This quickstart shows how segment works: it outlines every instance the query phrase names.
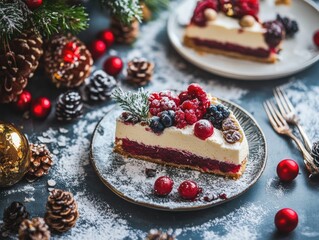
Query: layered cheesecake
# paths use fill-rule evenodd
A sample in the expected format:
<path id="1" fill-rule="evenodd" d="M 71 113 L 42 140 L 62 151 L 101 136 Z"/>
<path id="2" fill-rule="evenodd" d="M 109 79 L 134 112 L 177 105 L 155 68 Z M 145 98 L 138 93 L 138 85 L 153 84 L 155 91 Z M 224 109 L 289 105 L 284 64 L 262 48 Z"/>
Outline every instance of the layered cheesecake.
<path id="1" fill-rule="evenodd" d="M 259 6 L 259 0 L 200 0 L 197 4 L 190 22 L 186 28 L 184 36 L 184 44 L 189 47 L 201 52 L 205 52 L 217 54 L 238 58 L 255 61 L 273 63 L 278 59 L 278 55 L 281 49 L 282 42 L 285 36 L 285 30 L 282 24 L 278 20 L 263 22 L 258 18 Z"/>
<path id="2" fill-rule="evenodd" d="M 115 99 L 120 102 L 125 111 L 120 115 L 116 121 L 115 147 L 114 150 L 122 155 L 148 161 L 180 168 L 187 168 L 203 172 L 221 175 L 237 179 L 243 174 L 246 164 L 249 150 L 247 140 L 243 130 L 233 113 L 216 98 L 209 95 L 196 84 L 191 84 L 186 91 L 182 92 L 178 95 L 168 91 L 150 94 L 145 101 L 146 94 L 140 92 L 135 94 L 118 91 L 114 93 Z M 136 94 L 145 94 L 144 99 Z M 135 99 L 131 102 L 129 99 Z M 135 107 L 131 104 L 137 104 Z"/>

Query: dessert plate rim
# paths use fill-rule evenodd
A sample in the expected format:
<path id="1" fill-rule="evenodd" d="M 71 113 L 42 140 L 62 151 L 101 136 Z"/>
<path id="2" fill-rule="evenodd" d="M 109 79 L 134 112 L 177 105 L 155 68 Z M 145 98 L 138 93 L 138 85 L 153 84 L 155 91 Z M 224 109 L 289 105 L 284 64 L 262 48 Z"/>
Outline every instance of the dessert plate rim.
<path id="1" fill-rule="evenodd" d="M 319 60 L 319 50 L 315 50 L 317 54 L 310 58 L 309 58 L 301 64 L 300 63 L 293 65 L 289 68 L 279 67 L 279 71 L 275 62 L 274 64 L 262 63 L 258 63 L 258 65 L 254 65 L 254 68 L 261 68 L 264 66 L 274 65 L 274 71 L 269 71 L 265 74 L 258 74 L 258 70 L 253 72 L 249 72 L 241 73 L 234 71 L 233 68 L 236 68 L 236 62 L 238 63 L 243 61 L 249 63 L 251 62 L 244 60 L 231 58 L 223 56 L 218 56 L 215 61 L 221 61 L 225 64 L 222 66 L 215 67 L 214 62 L 210 56 L 213 54 L 206 54 L 198 58 L 198 53 L 191 49 L 183 45 L 181 37 L 176 32 L 183 28 L 178 22 L 178 12 L 182 9 L 189 3 L 195 0 L 186 0 L 170 13 L 167 24 L 167 31 L 169 39 L 172 45 L 177 52 L 184 58 L 191 63 L 200 68 L 208 72 L 221 76 L 239 80 L 244 80 L 248 81 L 257 80 L 272 80 L 293 75 L 310 67 Z M 319 17 L 319 5 L 318 5 L 310 0 L 301 0 L 300 2 L 309 6 L 315 10 Z M 298 16 L 299 19 L 303 16 Z"/>
<path id="2" fill-rule="evenodd" d="M 256 120 L 245 110 L 243 108 L 232 102 L 219 98 L 222 102 L 233 108 L 234 113 L 237 118 L 236 111 L 239 110 L 239 113 L 246 115 L 245 121 L 248 121 L 254 125 L 259 131 L 259 136 L 262 140 L 263 150 L 262 154 L 258 160 L 262 163 L 260 168 L 257 172 L 250 183 L 246 185 L 244 190 L 229 198 L 215 202 L 206 203 L 201 205 L 196 206 L 182 207 L 169 207 L 158 204 L 151 203 L 146 200 L 142 201 L 135 199 L 129 196 L 124 192 L 116 188 L 107 178 L 103 173 L 104 170 L 102 166 L 104 166 L 107 164 L 103 164 L 109 158 L 105 157 L 103 159 L 98 157 L 99 154 L 95 154 L 96 148 L 93 147 L 96 145 L 96 139 L 99 138 L 99 129 L 101 125 L 109 116 L 116 109 L 116 105 L 112 107 L 108 113 L 99 121 L 93 133 L 91 142 L 90 151 L 90 161 L 93 168 L 95 172 L 105 186 L 118 196 L 127 201 L 144 207 L 160 210 L 169 211 L 190 211 L 199 210 L 219 205 L 225 203 L 234 199 L 240 196 L 249 190 L 257 181 L 261 176 L 266 166 L 267 160 L 267 144 L 265 136 L 262 130 Z M 164 168 L 173 168 L 168 166 L 164 166 Z M 242 174 L 248 174 L 246 171 Z M 233 180 L 235 184 L 235 182 L 240 180 Z M 199 172 L 197 174 L 205 174 Z M 186 170 L 189 171 L 196 171 L 194 170 Z M 249 154 L 248 159 L 251 158 Z M 249 143 L 249 139 L 247 138 L 247 139 Z M 249 159 L 247 164 L 249 164 Z M 115 122 L 114 127 L 115 129 Z"/>

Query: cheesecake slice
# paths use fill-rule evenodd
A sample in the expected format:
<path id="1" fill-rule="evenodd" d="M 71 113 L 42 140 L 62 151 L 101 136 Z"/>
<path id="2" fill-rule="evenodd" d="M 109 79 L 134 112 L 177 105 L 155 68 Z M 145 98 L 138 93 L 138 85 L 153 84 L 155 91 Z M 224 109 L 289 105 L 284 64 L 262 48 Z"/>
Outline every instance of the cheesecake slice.
<path id="1" fill-rule="evenodd" d="M 204 52 L 223 55 L 231 57 L 249 60 L 269 63 L 273 63 L 277 61 L 278 57 L 285 34 L 282 24 L 278 21 L 270 21 L 262 23 L 258 16 L 259 8 L 259 4 L 258 0 L 203 0 L 198 2 L 192 18 L 185 31 L 184 38 L 184 45 L 194 49 L 199 52 Z"/>
<path id="2" fill-rule="evenodd" d="M 115 145 L 114 150 L 122 155 L 156 163 L 172 166 L 179 168 L 186 168 L 200 171 L 206 173 L 216 174 L 238 179 L 244 172 L 249 151 L 247 139 L 243 130 L 233 113 L 226 107 L 218 101 L 218 99 L 207 94 L 196 84 L 191 84 L 186 91 L 182 92 L 178 95 L 168 91 L 157 93 L 152 93 L 148 98 L 148 103 L 146 107 L 144 105 L 135 100 L 140 98 L 132 93 L 128 95 L 120 91 L 115 92 L 115 97 L 121 104 L 125 110 L 116 121 L 116 126 Z M 137 109 L 144 109 L 148 108 L 147 113 L 140 115 L 133 111 Z M 132 106 L 129 100 L 132 96 L 136 105 L 132 111 L 128 111 Z M 125 99 L 129 102 L 125 105 Z"/>

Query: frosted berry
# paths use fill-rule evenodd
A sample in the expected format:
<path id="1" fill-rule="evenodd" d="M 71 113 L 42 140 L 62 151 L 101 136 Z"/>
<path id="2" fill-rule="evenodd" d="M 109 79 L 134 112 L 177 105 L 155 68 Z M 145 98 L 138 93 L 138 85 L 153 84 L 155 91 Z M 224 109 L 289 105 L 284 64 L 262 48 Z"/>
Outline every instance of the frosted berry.
<path id="1" fill-rule="evenodd" d="M 194 132 L 195 136 L 196 136 L 201 139 L 204 140 L 213 135 L 214 131 L 214 129 L 212 123 L 209 121 L 204 119 L 197 121 L 194 127 Z"/>
<path id="2" fill-rule="evenodd" d="M 319 47 L 319 30 L 317 31 L 316 31 L 313 37 L 313 40 L 316 46 Z"/>
<path id="3" fill-rule="evenodd" d="M 298 23 L 294 20 L 289 19 L 291 18 L 280 16 L 282 15 L 277 14 L 277 21 L 279 21 L 283 26 L 285 30 L 286 36 L 287 37 L 293 37 L 299 30 Z"/>
<path id="4" fill-rule="evenodd" d="M 187 123 L 185 118 L 185 114 L 183 110 L 180 109 L 176 111 L 175 114 L 175 124 L 177 128 L 183 128 L 187 126 Z"/>
<path id="5" fill-rule="evenodd" d="M 172 179 L 166 176 L 161 176 L 155 181 L 154 186 L 154 193 L 159 196 L 166 196 L 172 191 L 174 183 Z"/>
<path id="6" fill-rule="evenodd" d="M 283 159 L 277 166 L 277 174 L 281 181 L 290 181 L 294 180 L 297 176 L 299 172 L 299 167 L 297 163 L 294 160 L 290 159 Z"/>
<path id="7" fill-rule="evenodd" d="M 185 180 L 187 181 L 182 182 L 179 187 L 178 190 L 180 197 L 187 200 L 192 200 L 196 198 L 199 192 L 199 190 L 198 186 L 196 182 L 189 180 Z"/>
<path id="8" fill-rule="evenodd" d="M 179 98 L 172 93 L 168 91 L 164 91 L 164 92 L 157 93 L 153 93 L 149 96 L 150 108 L 150 112 L 153 116 L 157 116 L 160 112 L 170 110 L 176 110 L 178 105 L 179 105 Z"/>
<path id="9" fill-rule="evenodd" d="M 188 89 L 188 92 L 191 96 L 196 97 L 206 94 L 205 95 L 207 94 L 205 92 L 200 85 L 195 83 L 193 83 L 189 85 L 187 91 Z"/>
<path id="10" fill-rule="evenodd" d="M 150 123 L 149 125 L 153 132 L 158 133 L 164 132 L 162 131 L 165 129 L 164 125 L 160 122 L 160 118 L 156 116 L 154 116 L 150 119 Z"/>
<path id="11" fill-rule="evenodd" d="M 180 101 L 183 102 L 187 100 L 191 100 L 192 99 L 188 92 L 189 91 L 184 91 L 180 93 L 178 97 L 179 97 Z"/>
<path id="12" fill-rule="evenodd" d="M 167 111 L 164 111 L 160 113 L 160 120 L 162 124 L 166 127 L 170 127 L 174 125 L 175 112 L 171 110 Z"/>
<path id="13" fill-rule="evenodd" d="M 215 10 L 218 11 L 219 5 L 219 4 L 218 0 L 203 0 L 197 2 L 197 5 L 194 11 L 194 14 L 191 20 L 191 22 L 197 25 L 201 26 L 205 26 L 206 23 L 205 10 L 210 8 Z"/>
<path id="14" fill-rule="evenodd" d="M 268 44 L 270 48 L 276 48 L 284 38 L 284 33 L 282 24 L 278 21 L 270 21 L 263 23 L 263 27 L 266 28 L 266 33 L 264 34 L 266 43 Z"/>
<path id="15" fill-rule="evenodd" d="M 185 110 L 185 119 L 187 123 L 187 124 L 191 125 L 198 121 L 195 111 L 192 109 L 188 110 Z"/>
<path id="16" fill-rule="evenodd" d="M 159 93 L 159 96 L 162 97 L 168 97 L 169 99 L 174 101 L 176 105 L 179 105 L 180 104 L 180 100 L 176 94 L 171 92 L 172 91 L 165 90 L 167 91 L 163 91 Z"/>
<path id="17" fill-rule="evenodd" d="M 213 125 L 215 128 L 220 129 L 222 128 L 222 121 L 230 116 L 230 111 L 225 106 L 221 104 L 215 105 L 212 104 L 206 111 L 204 118 L 209 120 Z"/>
<path id="18" fill-rule="evenodd" d="M 200 103 L 198 99 L 194 99 L 192 100 L 187 100 L 182 103 L 181 107 L 184 111 L 186 109 L 190 110 L 191 109 L 195 110 L 200 107 L 199 106 Z"/>

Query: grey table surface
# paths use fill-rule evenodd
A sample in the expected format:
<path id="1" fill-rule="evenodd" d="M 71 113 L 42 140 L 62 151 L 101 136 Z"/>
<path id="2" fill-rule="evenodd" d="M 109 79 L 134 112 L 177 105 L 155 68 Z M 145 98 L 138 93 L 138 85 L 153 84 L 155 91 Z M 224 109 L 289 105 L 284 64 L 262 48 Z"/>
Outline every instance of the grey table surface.
<path id="1" fill-rule="evenodd" d="M 268 145 L 268 161 L 265 171 L 258 182 L 245 194 L 230 202 L 213 208 L 194 212 L 165 212 L 144 208 L 127 202 L 119 198 L 102 184 L 89 162 L 89 147 L 94 127 L 107 111 L 112 103 L 108 102 L 99 104 L 85 104 L 85 113 L 79 120 L 66 124 L 55 121 L 54 110 L 45 121 L 22 118 L 22 114 L 13 111 L 10 105 L 0 105 L 0 120 L 13 123 L 18 126 L 23 127 L 23 131 L 32 142 L 45 142 L 54 154 L 55 164 L 49 174 L 38 181 L 30 184 L 23 180 L 10 188 L 0 189 L 0 213 L 13 201 L 24 202 L 32 216 L 43 216 L 48 193 L 47 179 L 55 179 L 59 188 L 71 191 L 78 202 L 81 216 L 75 228 L 64 234 L 54 234 L 52 239 L 143 239 L 152 227 L 164 230 L 172 229 L 176 234 L 178 239 L 319 239 L 319 230 L 318 226 L 319 214 L 318 198 L 319 183 L 308 179 L 302 164 L 302 157 L 294 144 L 286 138 L 279 136 L 271 129 L 262 106 L 263 101 L 271 97 L 273 88 L 279 86 L 283 87 L 296 107 L 304 127 L 312 141 L 319 140 L 319 85 L 318 81 L 319 71 L 319 63 L 293 76 L 271 81 L 240 81 L 223 78 L 198 69 L 181 58 L 172 47 L 166 34 L 166 24 L 169 12 L 165 11 L 157 19 L 142 26 L 139 40 L 133 46 L 115 46 L 94 65 L 100 69 L 108 54 L 117 54 L 126 62 L 136 56 L 143 56 L 156 63 L 156 71 L 152 83 L 147 86 L 147 90 L 159 90 L 172 88 L 183 89 L 190 83 L 197 82 L 204 86 L 208 92 L 238 103 L 253 115 L 265 133 Z M 299 224 L 296 230 L 288 235 L 277 234 L 274 224 L 274 216 L 278 210 L 285 207 L 295 208 L 299 215 Z M 54 104 L 58 96 L 63 90 L 55 88 L 40 68 L 27 87 L 35 97 L 48 96 Z M 91 27 L 79 36 L 86 44 L 94 39 L 97 33 L 108 26 L 108 17 L 101 12 L 96 4 L 90 3 L 88 9 L 91 15 Z M 289 184 L 280 183 L 276 175 L 276 167 L 279 161 L 285 158 L 292 158 L 299 162 L 301 167 L 299 176 Z M 133 89 L 123 81 L 122 86 L 126 89 Z M 179 3 L 174 2 L 171 10 Z M 13 234 L 10 238 L 15 239 Z"/>

